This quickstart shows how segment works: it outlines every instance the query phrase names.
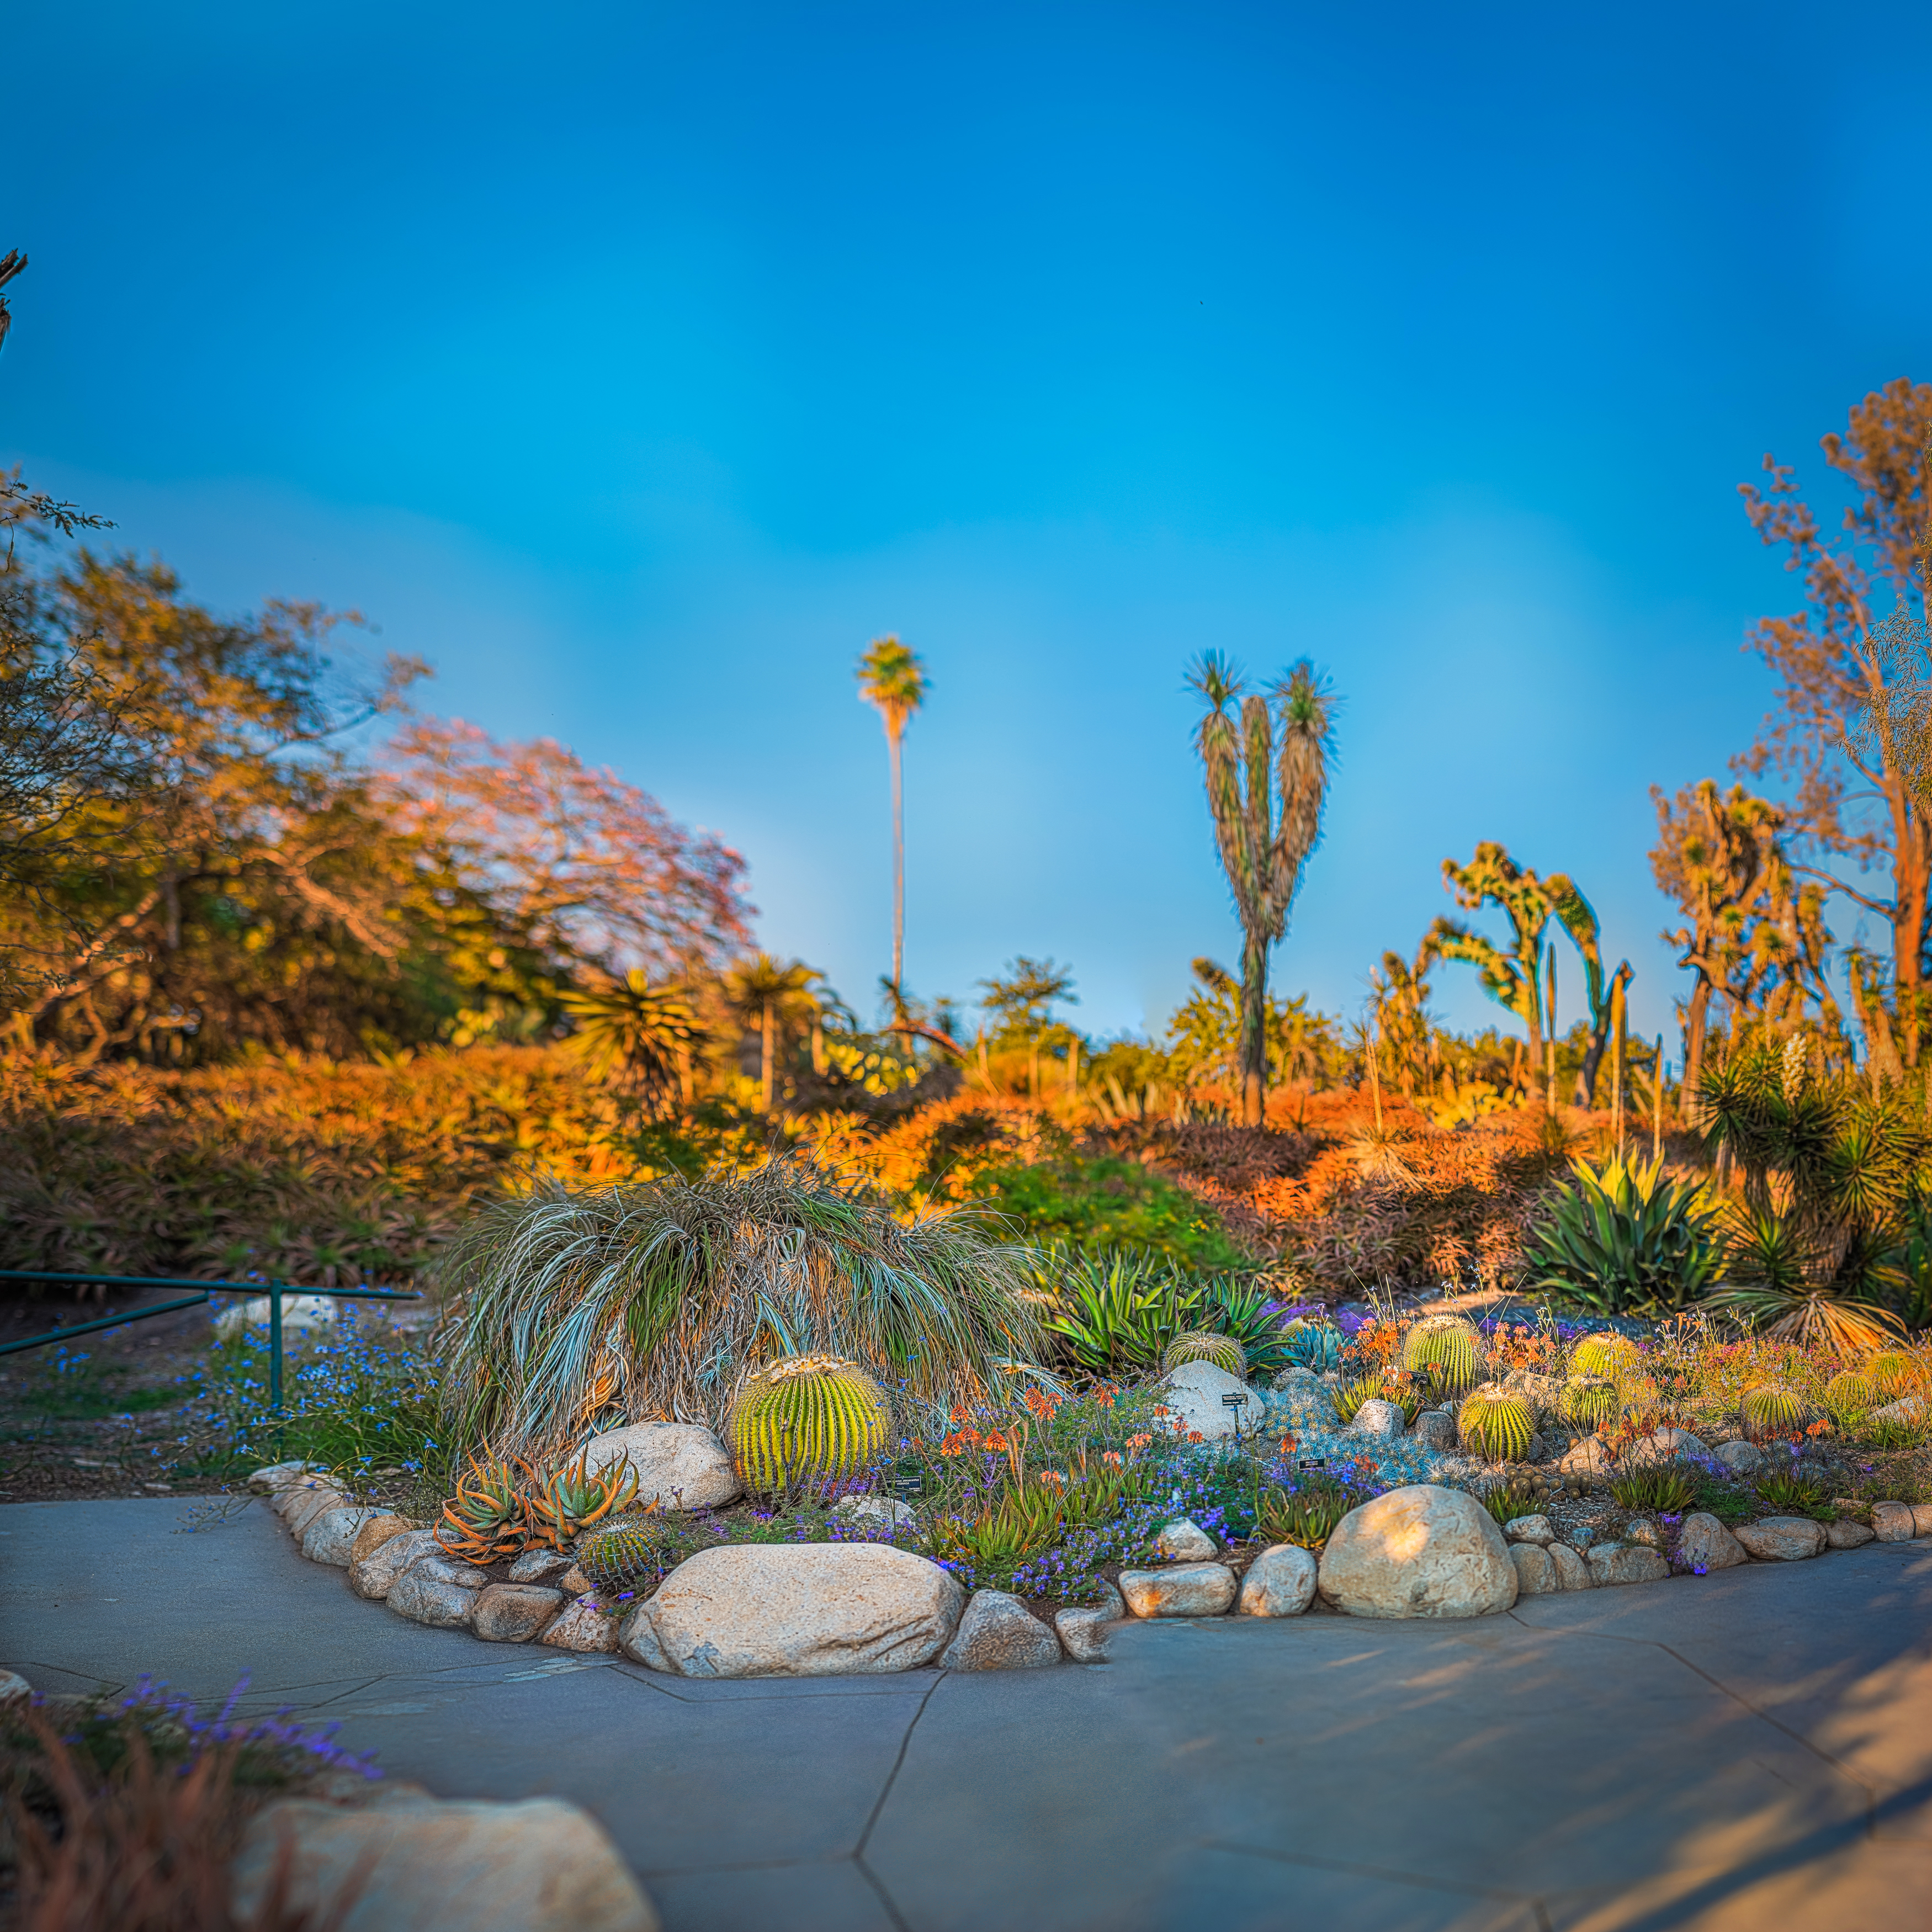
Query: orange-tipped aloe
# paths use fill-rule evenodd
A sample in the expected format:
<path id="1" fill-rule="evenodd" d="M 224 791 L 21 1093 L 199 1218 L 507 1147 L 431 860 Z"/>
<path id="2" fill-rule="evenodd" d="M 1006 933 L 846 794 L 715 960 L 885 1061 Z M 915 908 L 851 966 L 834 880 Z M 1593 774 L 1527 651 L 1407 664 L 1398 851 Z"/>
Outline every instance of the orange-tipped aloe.
<path id="1" fill-rule="evenodd" d="M 635 1499 L 639 1480 L 631 1463 L 624 1460 L 597 1474 L 589 1471 L 587 1444 L 572 1463 L 552 1473 L 538 1493 L 530 1497 L 526 1514 L 530 1542 L 562 1550 L 586 1529 Z"/>
<path id="2" fill-rule="evenodd" d="M 524 1484 L 536 1480 L 530 1465 L 519 1459 L 493 1458 L 483 1462 L 472 1455 L 468 1478 L 458 1479 L 454 1497 L 445 1502 L 436 1531 L 437 1540 L 452 1554 L 478 1564 L 488 1563 L 520 1552 L 529 1540 L 526 1504 L 518 1471 Z"/>

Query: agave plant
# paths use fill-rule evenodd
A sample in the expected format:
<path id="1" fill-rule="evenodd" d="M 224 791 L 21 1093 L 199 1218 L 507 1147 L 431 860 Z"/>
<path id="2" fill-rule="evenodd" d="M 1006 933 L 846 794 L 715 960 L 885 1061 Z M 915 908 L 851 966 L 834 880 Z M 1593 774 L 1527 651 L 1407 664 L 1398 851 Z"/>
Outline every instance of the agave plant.
<path id="1" fill-rule="evenodd" d="M 843 1182 L 806 1157 L 784 1156 L 749 1168 L 723 1167 L 695 1181 L 676 1176 L 594 1190 L 550 1182 L 482 1211 L 454 1244 L 438 1274 L 458 1299 L 446 1346 L 449 1386 L 459 1391 L 466 1439 L 550 1454 L 568 1441 L 614 1360 L 623 1368 L 622 1407 L 633 1420 L 657 1414 L 719 1426 L 742 1374 L 779 1356 L 825 1352 L 855 1360 L 880 1382 L 932 1403 L 964 1401 L 1034 1367 L 1042 1338 L 1024 1250 L 1005 1240 L 971 1209 L 923 1208 L 902 1222 L 869 1187 Z"/>
<path id="2" fill-rule="evenodd" d="M 939 1557 L 995 1569 L 1011 1568 L 1052 1546 L 1059 1537 L 1065 1515 L 1063 1486 L 1040 1477 L 1022 1484 L 1003 1485 L 995 1496 L 982 1502 L 977 1509 L 942 1513 L 934 1520 L 928 1537 L 932 1548 Z"/>
<path id="3" fill-rule="evenodd" d="M 1280 1331 L 1281 1347 L 1290 1364 L 1305 1368 L 1318 1375 L 1339 1369 L 1342 1357 L 1342 1340 L 1340 1331 L 1330 1323 L 1297 1319 L 1288 1322 Z"/>
<path id="4" fill-rule="evenodd" d="M 1574 1162 L 1574 1183 L 1558 1187 L 1549 1204 L 1547 1218 L 1526 1237 L 1522 1252 L 1530 1288 L 1605 1314 L 1682 1310 L 1717 1281 L 1724 1264 L 1720 1210 L 1694 1182 L 1665 1179 L 1662 1161 L 1614 1159 L 1598 1170 L 1580 1158 Z"/>
<path id="5" fill-rule="evenodd" d="M 1198 1318 L 1200 1291 L 1183 1288 L 1168 1265 L 1131 1251 L 1094 1255 L 1054 1249 L 1047 1256 L 1039 1278 L 1056 1305 L 1044 1323 L 1047 1330 L 1080 1366 L 1098 1375 L 1150 1369 L 1160 1361 L 1169 1342 Z"/>

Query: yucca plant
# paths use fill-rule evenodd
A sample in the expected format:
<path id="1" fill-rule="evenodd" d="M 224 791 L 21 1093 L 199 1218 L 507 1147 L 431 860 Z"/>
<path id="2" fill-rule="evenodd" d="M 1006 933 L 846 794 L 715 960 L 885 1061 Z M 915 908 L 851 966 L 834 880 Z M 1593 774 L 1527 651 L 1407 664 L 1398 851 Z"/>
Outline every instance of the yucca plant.
<path id="1" fill-rule="evenodd" d="M 722 1167 L 698 1181 L 674 1177 L 593 1190 L 550 1182 L 482 1211 L 454 1244 L 438 1276 L 458 1300 L 446 1349 L 449 1385 L 460 1393 L 466 1439 L 550 1454 L 566 1444 L 604 1377 L 622 1373 L 612 1400 L 632 1420 L 658 1415 L 718 1424 L 744 1372 L 782 1356 L 826 1352 L 856 1362 L 880 1381 L 932 1403 L 968 1400 L 1037 1360 L 1042 1336 L 1024 1250 L 1006 1242 L 970 1209 L 922 1209 L 902 1222 L 869 1187 L 843 1182 L 807 1158 L 788 1155 L 749 1168 Z"/>
<path id="2" fill-rule="evenodd" d="M 1464 1447 L 1492 1461 L 1521 1461 L 1528 1452 L 1534 1432 L 1534 1418 L 1528 1406 L 1519 1399 L 1502 1394 L 1489 1395 L 1479 1393 L 1469 1395 L 1462 1403 L 1457 1418 L 1460 1439 Z"/>
<path id="3" fill-rule="evenodd" d="M 1740 1400 L 1740 1414 L 1747 1435 L 1756 1441 L 1797 1435 L 1804 1428 L 1808 1411 L 1803 1396 L 1786 1388 L 1760 1384 L 1744 1390 Z"/>
<path id="4" fill-rule="evenodd" d="M 1402 1365 L 1412 1372 L 1433 1371 L 1433 1378 L 1446 1392 L 1459 1393 L 1474 1387 L 1480 1377 L 1482 1358 L 1481 1338 L 1472 1324 L 1454 1315 L 1426 1316 L 1408 1330 L 1403 1343 Z"/>
<path id="5" fill-rule="evenodd" d="M 890 1408 L 877 1383 L 857 1365 L 830 1355 L 788 1357 L 748 1376 L 730 1409 L 728 1432 L 734 1466 L 748 1490 L 766 1495 L 850 1479 L 878 1458 L 885 1449 L 891 1423 Z"/>
<path id="6" fill-rule="evenodd" d="M 1238 1378 L 1244 1378 L 1247 1366 L 1246 1354 L 1240 1343 L 1232 1336 L 1214 1331 L 1194 1330 L 1175 1336 L 1162 1353 L 1162 1367 L 1171 1372 L 1191 1362 L 1207 1362 Z"/>
<path id="7" fill-rule="evenodd" d="M 1693 1181 L 1666 1180 L 1661 1161 L 1616 1158 L 1597 1169 L 1580 1158 L 1574 1162 L 1574 1181 L 1557 1187 L 1548 1202 L 1546 1218 L 1526 1235 L 1522 1252 L 1529 1288 L 1604 1314 L 1682 1310 L 1718 1281 L 1724 1262 L 1720 1210 Z"/>
<path id="8" fill-rule="evenodd" d="M 584 1530 L 627 1506 L 637 1496 L 639 1478 L 628 1460 L 601 1473 L 592 1473 L 589 1468 L 587 1444 L 572 1463 L 551 1472 L 538 1490 L 527 1496 L 526 1513 L 530 1542 L 561 1550 L 576 1540 Z"/>
<path id="9" fill-rule="evenodd" d="M 458 1479 L 454 1498 L 445 1502 L 436 1530 L 436 1540 L 452 1555 L 478 1564 L 487 1564 L 520 1552 L 530 1538 L 525 1487 L 535 1481 L 530 1464 L 520 1459 L 496 1457 L 481 1460 L 472 1455 L 466 1477 Z"/>

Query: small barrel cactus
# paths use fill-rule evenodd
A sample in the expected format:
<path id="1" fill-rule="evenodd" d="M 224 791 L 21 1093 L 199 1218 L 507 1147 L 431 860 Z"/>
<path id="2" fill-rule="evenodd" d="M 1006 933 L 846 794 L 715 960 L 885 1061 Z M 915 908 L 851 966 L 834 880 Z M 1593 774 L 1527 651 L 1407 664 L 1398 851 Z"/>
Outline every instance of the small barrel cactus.
<path id="1" fill-rule="evenodd" d="M 1826 1384 L 1823 1392 L 1825 1403 L 1835 1414 L 1844 1415 L 1862 1415 L 1880 1405 L 1880 1397 L 1877 1384 L 1870 1376 L 1851 1371 L 1834 1376 Z"/>
<path id="2" fill-rule="evenodd" d="M 1463 1447 L 1492 1461 L 1520 1462 L 1528 1454 L 1534 1432 L 1534 1418 L 1528 1405 L 1517 1397 L 1499 1394 L 1472 1394 L 1463 1401 L 1458 1414 L 1459 1436 Z"/>
<path id="3" fill-rule="evenodd" d="M 1477 1330 L 1468 1322 L 1452 1315 L 1425 1317 L 1408 1331 L 1403 1344 L 1402 1364 L 1408 1370 L 1425 1376 L 1433 1370 L 1435 1381 L 1445 1388 L 1455 1392 L 1473 1388 L 1480 1378 L 1482 1357 L 1481 1340 Z"/>
<path id="4" fill-rule="evenodd" d="M 1567 1383 L 1558 1396 L 1558 1412 L 1562 1419 L 1573 1426 L 1594 1432 L 1615 1419 L 1622 1406 L 1615 1382 L 1603 1376 L 1578 1376 Z"/>
<path id="5" fill-rule="evenodd" d="M 1628 1373 L 1637 1365 L 1640 1354 L 1630 1339 L 1616 1333 L 1600 1333 L 1587 1336 L 1576 1343 L 1570 1354 L 1570 1370 L 1576 1376 L 1613 1379 Z"/>
<path id="6" fill-rule="evenodd" d="M 1331 1324 L 1298 1319 L 1288 1324 L 1281 1332 L 1281 1344 L 1291 1362 L 1318 1375 L 1340 1368 L 1342 1343 L 1341 1334 Z"/>
<path id="7" fill-rule="evenodd" d="M 1755 1439 L 1798 1435 L 1806 1425 L 1807 1406 L 1802 1398 L 1792 1390 L 1762 1384 L 1745 1390 L 1740 1400 L 1740 1410 L 1746 1434 Z"/>
<path id="8" fill-rule="evenodd" d="M 623 1519 L 592 1532 L 581 1540 L 575 1553 L 576 1564 L 596 1590 L 616 1594 L 656 1580 L 662 1575 L 670 1538 L 670 1525 L 646 1516 Z"/>
<path id="9" fill-rule="evenodd" d="M 1168 1345 L 1162 1356 L 1162 1366 L 1169 1372 L 1190 1362 L 1206 1361 L 1239 1378 L 1244 1378 L 1246 1366 L 1246 1352 L 1240 1342 L 1233 1336 L 1214 1331 L 1197 1330 L 1178 1334 Z"/>
<path id="10" fill-rule="evenodd" d="M 834 1356 L 820 1354 L 783 1358 L 747 1377 L 732 1406 L 728 1424 L 733 1459 L 741 1480 L 754 1492 L 770 1494 L 796 1486 L 842 1480 L 855 1474 L 884 1453 L 890 1429 L 890 1408 L 877 1383 L 859 1365 Z"/>
<path id="11" fill-rule="evenodd" d="M 1912 1356 L 1900 1351 L 1885 1351 L 1872 1355 L 1864 1365 L 1863 1374 L 1870 1378 L 1882 1395 L 1890 1399 L 1910 1388 L 1920 1378 L 1920 1366 Z"/>

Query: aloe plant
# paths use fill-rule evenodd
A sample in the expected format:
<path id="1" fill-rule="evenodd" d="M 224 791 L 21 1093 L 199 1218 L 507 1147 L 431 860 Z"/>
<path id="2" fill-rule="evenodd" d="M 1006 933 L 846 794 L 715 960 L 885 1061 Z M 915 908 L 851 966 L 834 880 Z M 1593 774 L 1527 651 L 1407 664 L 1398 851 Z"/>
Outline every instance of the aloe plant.
<path id="1" fill-rule="evenodd" d="M 1526 1237 L 1524 1256 L 1531 1289 L 1556 1295 L 1571 1304 L 1606 1314 L 1682 1310 L 1717 1282 L 1724 1262 L 1719 1210 L 1691 1181 L 1666 1180 L 1661 1161 L 1616 1158 L 1598 1170 L 1580 1159 L 1574 1162 L 1575 1181 L 1555 1191 L 1546 1220 Z"/>

